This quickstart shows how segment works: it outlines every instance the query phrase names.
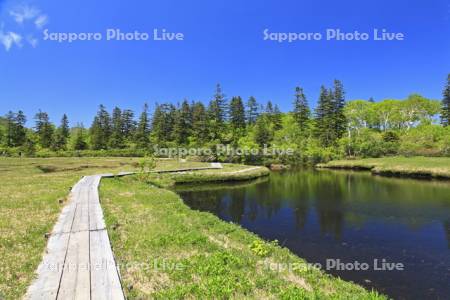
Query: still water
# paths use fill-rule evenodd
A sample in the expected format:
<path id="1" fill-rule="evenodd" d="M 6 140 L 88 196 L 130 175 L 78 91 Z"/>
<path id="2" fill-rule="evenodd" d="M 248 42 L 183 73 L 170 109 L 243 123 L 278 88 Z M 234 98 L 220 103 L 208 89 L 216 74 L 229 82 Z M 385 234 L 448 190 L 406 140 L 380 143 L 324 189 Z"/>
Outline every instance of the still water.
<path id="1" fill-rule="evenodd" d="M 333 267 L 327 272 L 358 283 L 368 288 L 372 288 L 397 299 L 450 299 L 450 183 L 446 182 L 378 177 L 365 172 L 297 170 L 272 174 L 268 177 L 245 183 L 177 187 L 177 191 L 191 208 L 210 212 L 224 220 L 234 222 L 268 240 L 278 239 L 279 243 L 311 263 L 319 263 L 325 267 L 328 259 L 339 259 L 343 263 L 367 263 L 371 267 L 366 271 L 337 270 Z M 391 263 L 401 263 L 404 267 L 403 271 L 374 270 L 374 260 Z"/>

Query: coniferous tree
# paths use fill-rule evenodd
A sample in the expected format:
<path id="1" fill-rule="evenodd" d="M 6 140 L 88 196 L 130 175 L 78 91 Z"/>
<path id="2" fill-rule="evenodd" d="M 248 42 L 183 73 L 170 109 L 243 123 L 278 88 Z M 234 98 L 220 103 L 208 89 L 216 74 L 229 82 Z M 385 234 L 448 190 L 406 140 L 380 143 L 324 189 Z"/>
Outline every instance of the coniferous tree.
<path id="1" fill-rule="evenodd" d="M 272 121 L 274 125 L 274 130 L 280 130 L 282 127 L 282 114 L 278 106 L 279 105 L 275 105 L 273 110 Z"/>
<path id="2" fill-rule="evenodd" d="M 16 113 L 9 111 L 5 117 L 5 143 L 7 147 L 16 147 L 24 145 L 26 141 L 26 127 L 25 129 L 26 118 L 23 112 L 20 110 Z"/>
<path id="3" fill-rule="evenodd" d="M 208 120 L 205 106 L 200 102 L 195 102 L 192 106 L 192 131 L 194 134 L 199 144 L 202 145 L 206 142 L 207 142 L 209 133 L 208 128 Z"/>
<path id="4" fill-rule="evenodd" d="M 254 135 L 255 141 L 261 148 L 265 145 L 269 145 L 271 141 L 273 136 L 271 131 L 270 120 L 268 115 L 267 114 L 263 114 L 258 117 L 258 118 L 255 123 L 254 131 Z"/>
<path id="5" fill-rule="evenodd" d="M 95 116 L 92 124 L 89 131 L 90 141 L 90 145 L 91 149 L 96 150 L 106 149 L 106 144 L 104 140 L 103 131 L 98 116 Z"/>
<path id="6" fill-rule="evenodd" d="M 165 115 L 165 134 L 167 138 L 165 138 L 169 141 L 173 141 L 174 139 L 174 128 L 176 113 L 176 107 L 172 104 L 166 104 L 164 105 Z"/>
<path id="7" fill-rule="evenodd" d="M 344 113 L 345 101 L 345 92 L 341 81 L 337 80 L 334 80 L 333 103 L 334 109 L 333 113 L 334 113 L 333 119 L 334 125 L 334 139 L 338 139 L 342 137 L 346 130 L 347 123 L 346 118 Z"/>
<path id="8" fill-rule="evenodd" d="M 125 139 L 129 139 L 134 135 L 136 128 L 136 123 L 134 120 L 134 113 L 133 111 L 129 109 L 125 109 L 122 113 L 122 117 L 123 135 Z"/>
<path id="9" fill-rule="evenodd" d="M 256 100 L 253 96 L 251 96 L 248 101 L 247 104 L 247 122 L 249 125 L 253 125 L 256 121 L 259 115 L 258 108 L 258 104 Z"/>
<path id="10" fill-rule="evenodd" d="M 152 135 L 154 139 L 155 144 L 160 144 L 164 139 L 164 134 L 165 134 L 164 130 L 164 126 L 165 118 L 162 105 L 160 105 L 157 103 L 153 114 L 152 121 L 152 127 L 151 125 L 152 131 Z"/>
<path id="11" fill-rule="evenodd" d="M 9 111 L 6 115 L 5 117 L 6 121 L 6 146 L 8 147 L 12 147 L 16 146 L 15 143 L 15 134 L 16 130 L 15 115 L 12 111 Z"/>
<path id="12" fill-rule="evenodd" d="M 61 124 L 60 125 L 55 132 L 53 140 L 52 149 L 55 150 L 66 150 L 67 148 L 67 141 L 69 137 L 70 131 L 68 118 L 66 114 L 64 114 L 61 120 Z"/>
<path id="13" fill-rule="evenodd" d="M 210 102 L 208 107 L 209 123 L 209 131 L 211 135 L 211 139 L 214 140 L 221 139 L 225 129 L 224 124 L 226 120 L 227 106 L 226 99 L 225 101 L 225 96 L 222 91 L 220 84 L 217 84 L 215 93 L 213 98 Z"/>
<path id="14" fill-rule="evenodd" d="M 148 106 L 145 102 L 143 110 L 140 116 L 136 131 L 135 141 L 138 147 L 139 148 L 143 149 L 147 149 L 149 147 L 150 125 L 148 114 Z"/>
<path id="15" fill-rule="evenodd" d="M 294 110 L 293 112 L 294 118 L 301 131 L 304 132 L 308 129 L 308 126 L 310 118 L 310 110 L 305 96 L 302 88 L 298 87 L 296 87 L 295 91 Z"/>
<path id="16" fill-rule="evenodd" d="M 443 92 L 443 96 L 441 112 L 441 122 L 443 126 L 449 126 L 450 124 L 450 73 L 447 78 L 447 83 L 445 87 Z"/>
<path id="17" fill-rule="evenodd" d="M 63 116 L 61 120 L 60 130 L 62 135 L 65 139 L 68 139 L 70 134 L 70 131 L 68 118 L 66 114 L 63 114 Z"/>
<path id="18" fill-rule="evenodd" d="M 42 148 L 49 148 L 52 146 L 53 142 L 53 138 L 54 128 L 49 119 L 48 113 L 40 111 L 36 114 L 35 119 L 35 127 L 36 133 L 39 139 L 39 143 Z"/>
<path id="19" fill-rule="evenodd" d="M 215 121 L 216 123 L 221 125 L 222 124 L 226 121 L 227 117 L 227 104 L 224 93 L 222 91 L 220 84 L 216 84 L 216 91 L 214 95 L 213 100 L 211 100 L 210 107 L 210 112 L 211 116 Z"/>
<path id="20" fill-rule="evenodd" d="M 91 148 L 95 150 L 107 149 L 111 133 L 111 122 L 109 114 L 103 105 L 100 105 L 97 114 L 94 119 L 93 123 L 90 130 L 91 144 Z"/>
<path id="21" fill-rule="evenodd" d="M 124 147 L 125 146 L 124 141 L 124 136 L 122 112 L 120 108 L 116 106 L 113 110 L 111 122 L 111 136 L 109 142 L 111 148 L 114 148 L 119 149 Z"/>
<path id="22" fill-rule="evenodd" d="M 318 104 L 315 111 L 315 131 L 314 131 L 316 138 L 318 138 L 322 145 L 327 146 L 331 145 L 333 138 L 333 107 L 332 94 L 330 97 L 330 92 L 323 86 L 321 86 L 321 89 Z"/>
<path id="23" fill-rule="evenodd" d="M 238 130 L 245 129 L 245 110 L 243 102 L 241 98 L 242 97 L 236 96 L 238 97 L 233 97 L 230 103 L 230 122 L 233 129 Z"/>
<path id="24" fill-rule="evenodd" d="M 188 139 L 191 133 L 192 121 L 191 109 L 187 100 L 184 100 L 179 110 L 177 110 L 175 115 L 174 134 L 175 141 L 180 145 L 184 145 L 188 143 Z"/>
<path id="25" fill-rule="evenodd" d="M 25 125 L 26 123 L 26 117 L 23 112 L 24 111 L 19 110 L 16 116 L 15 121 L 16 125 L 15 132 L 15 142 L 17 146 L 24 145 L 27 140 L 26 134 L 27 132 Z"/>
<path id="26" fill-rule="evenodd" d="M 265 112 L 270 116 L 272 116 L 274 111 L 273 105 L 271 101 L 269 100 L 266 105 Z"/>
<path id="27" fill-rule="evenodd" d="M 74 136 L 73 149 L 76 150 L 83 150 L 87 149 L 88 146 L 85 140 L 85 130 L 83 124 L 79 124 L 75 129 L 74 127 Z"/>
<path id="28" fill-rule="evenodd" d="M 171 104 L 163 104 L 159 105 L 157 104 L 153 115 L 152 122 L 152 130 L 151 136 L 152 134 L 153 139 L 156 144 L 165 145 L 165 143 L 173 140 L 174 130 L 174 126 L 176 111 L 176 107 Z"/>
<path id="29" fill-rule="evenodd" d="M 111 134 L 111 127 L 112 129 L 111 122 L 111 118 L 105 107 L 102 105 L 100 105 L 98 113 L 99 122 L 101 126 L 103 133 L 103 137 L 106 145 L 108 144 Z"/>

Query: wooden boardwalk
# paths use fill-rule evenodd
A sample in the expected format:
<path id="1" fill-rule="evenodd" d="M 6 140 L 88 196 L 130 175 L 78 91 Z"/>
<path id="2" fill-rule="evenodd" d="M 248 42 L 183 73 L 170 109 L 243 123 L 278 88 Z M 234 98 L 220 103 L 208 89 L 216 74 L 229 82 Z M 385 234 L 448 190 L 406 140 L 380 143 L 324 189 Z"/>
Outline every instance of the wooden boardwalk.
<path id="1" fill-rule="evenodd" d="M 120 276 L 112 251 L 104 220 L 103 213 L 100 203 L 98 188 L 102 177 L 125 176 L 135 174 L 135 172 L 122 172 L 115 175 L 111 174 L 103 174 L 83 177 L 71 190 L 68 203 L 63 209 L 48 239 L 47 248 L 42 261 L 37 270 L 37 277 L 29 287 L 24 299 L 91 299 L 96 300 L 125 299 L 121 285 Z M 181 172 L 210 169 L 222 169 L 220 164 L 212 164 L 211 167 L 177 169 L 167 171 L 150 171 L 159 173 L 172 172 Z"/>
<path id="2" fill-rule="evenodd" d="M 49 238 L 45 255 L 37 271 L 37 278 L 29 288 L 25 297 L 27 299 L 124 299 L 119 275 L 111 248 L 99 200 L 98 188 L 102 175 L 85 176 L 73 187 L 69 197 L 69 202 L 64 208 Z"/>

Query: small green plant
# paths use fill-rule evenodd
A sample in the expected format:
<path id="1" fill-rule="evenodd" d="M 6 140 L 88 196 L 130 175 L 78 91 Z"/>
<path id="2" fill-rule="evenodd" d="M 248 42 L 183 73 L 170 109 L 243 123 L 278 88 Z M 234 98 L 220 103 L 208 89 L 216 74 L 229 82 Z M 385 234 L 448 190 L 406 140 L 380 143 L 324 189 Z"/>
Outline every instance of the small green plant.
<path id="1" fill-rule="evenodd" d="M 138 176 L 139 180 L 143 182 L 147 182 L 149 179 L 150 174 L 149 172 L 156 167 L 156 161 L 153 156 L 146 156 L 144 157 L 138 161 L 138 169 L 139 167 Z"/>
<path id="2" fill-rule="evenodd" d="M 260 240 L 254 240 L 250 246 L 250 249 L 257 255 L 263 257 L 267 256 L 270 252 L 268 245 L 266 245 L 266 243 Z"/>

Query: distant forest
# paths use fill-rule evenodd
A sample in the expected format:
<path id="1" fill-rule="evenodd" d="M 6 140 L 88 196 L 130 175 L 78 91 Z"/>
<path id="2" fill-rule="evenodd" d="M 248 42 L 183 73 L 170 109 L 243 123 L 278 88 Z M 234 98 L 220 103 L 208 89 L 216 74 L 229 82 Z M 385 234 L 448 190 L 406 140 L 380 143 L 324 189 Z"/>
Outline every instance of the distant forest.
<path id="1" fill-rule="evenodd" d="M 68 115 L 64 114 L 57 125 L 51 122 L 48 113 L 39 110 L 33 118 L 35 123 L 33 128 L 26 128 L 27 118 L 22 111 L 14 112 L 10 111 L 0 119 L 0 155 L 7 156 L 141 156 L 152 153 L 155 145 L 159 147 L 193 147 L 214 148 L 217 143 L 243 149 L 250 149 L 266 147 L 289 148 L 295 150 L 295 155 L 267 157 L 246 156 L 206 157 L 199 159 L 252 163 L 314 163 L 342 157 L 377 157 L 389 155 L 409 155 L 450 156 L 450 78 L 449 74 L 441 100 L 431 100 L 415 93 L 402 100 L 386 99 L 378 102 L 372 99 L 346 101 L 344 87 L 341 81 L 335 80 L 331 89 L 322 85 L 317 106 L 312 110 L 301 87 L 294 88 L 292 100 L 292 111 L 284 113 L 270 101 L 261 105 L 254 97 L 244 100 L 239 95 L 227 99 L 219 83 L 208 106 L 201 102 L 184 100 L 177 105 L 170 103 L 157 104 L 155 109 L 151 114 L 146 103 L 137 116 L 132 110 L 116 107 L 110 112 L 102 104 L 88 129 L 81 124 L 70 126 Z"/>

